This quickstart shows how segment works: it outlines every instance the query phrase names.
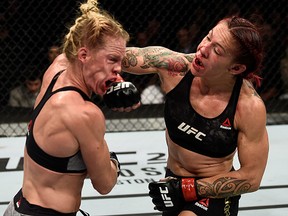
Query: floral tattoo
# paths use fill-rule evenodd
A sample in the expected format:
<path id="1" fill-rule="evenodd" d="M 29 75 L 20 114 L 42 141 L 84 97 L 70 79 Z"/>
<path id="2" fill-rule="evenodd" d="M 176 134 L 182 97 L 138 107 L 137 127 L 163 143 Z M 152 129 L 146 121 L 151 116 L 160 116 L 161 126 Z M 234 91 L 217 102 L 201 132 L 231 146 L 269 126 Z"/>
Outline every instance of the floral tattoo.
<path id="1" fill-rule="evenodd" d="M 167 69 L 168 73 L 173 76 L 180 75 L 185 75 L 185 73 L 189 70 L 189 66 L 188 65 L 183 58 L 183 56 L 172 54 L 172 52 L 167 51 L 163 51 L 158 48 L 154 48 L 156 49 L 149 50 L 149 52 L 145 50 L 140 50 L 136 53 L 133 53 L 129 51 L 126 52 L 126 55 L 122 62 L 122 66 L 125 68 L 133 67 L 137 66 L 138 62 L 137 57 L 141 56 L 143 60 L 143 64 L 138 66 L 142 68 L 142 69 L 155 68 L 163 69 Z M 190 62 L 192 62 L 193 58 L 192 56 L 186 55 L 185 54 L 184 58 Z"/>

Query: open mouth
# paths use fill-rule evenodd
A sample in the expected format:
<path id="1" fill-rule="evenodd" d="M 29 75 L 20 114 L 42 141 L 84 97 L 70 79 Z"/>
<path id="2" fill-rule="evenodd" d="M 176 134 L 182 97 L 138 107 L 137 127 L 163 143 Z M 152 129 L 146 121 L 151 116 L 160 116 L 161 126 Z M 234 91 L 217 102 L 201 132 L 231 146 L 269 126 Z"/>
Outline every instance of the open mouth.
<path id="1" fill-rule="evenodd" d="M 108 88 L 112 85 L 113 81 L 111 80 L 109 80 L 105 82 L 106 89 L 107 88 Z"/>
<path id="2" fill-rule="evenodd" d="M 116 78 L 112 78 L 114 79 L 107 80 L 105 83 L 105 85 L 106 89 L 110 88 L 112 85 L 116 80 Z"/>
<path id="3" fill-rule="evenodd" d="M 204 69 L 204 66 L 201 60 L 199 60 L 201 59 L 196 57 L 193 62 L 192 64 L 194 69 L 199 72 L 199 71 Z"/>
<path id="4" fill-rule="evenodd" d="M 195 60 L 196 65 L 200 67 L 203 67 L 203 63 L 197 58 Z"/>

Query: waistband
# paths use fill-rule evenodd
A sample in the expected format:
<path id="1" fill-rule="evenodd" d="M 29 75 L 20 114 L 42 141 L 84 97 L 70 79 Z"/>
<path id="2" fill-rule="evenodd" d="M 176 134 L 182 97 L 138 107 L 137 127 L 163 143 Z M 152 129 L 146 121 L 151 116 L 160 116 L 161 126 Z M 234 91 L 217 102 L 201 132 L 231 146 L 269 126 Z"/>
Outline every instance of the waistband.
<path id="1" fill-rule="evenodd" d="M 18 193 L 14 196 L 14 206 L 16 211 L 23 214 L 33 215 L 42 216 L 52 215 L 63 216 L 76 216 L 76 213 L 78 212 L 68 213 L 62 213 L 49 208 L 44 208 L 40 206 L 32 204 L 29 203 L 23 196 L 22 189 L 20 189 Z"/>

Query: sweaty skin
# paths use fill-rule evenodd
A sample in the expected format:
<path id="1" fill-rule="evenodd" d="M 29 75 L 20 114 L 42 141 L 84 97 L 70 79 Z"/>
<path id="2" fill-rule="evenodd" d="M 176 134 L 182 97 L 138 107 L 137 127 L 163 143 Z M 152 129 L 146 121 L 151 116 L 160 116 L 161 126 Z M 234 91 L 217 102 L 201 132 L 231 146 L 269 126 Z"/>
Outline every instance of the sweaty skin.
<path id="1" fill-rule="evenodd" d="M 94 188 L 101 194 L 106 194 L 112 190 L 117 180 L 117 168 L 110 158 L 109 150 L 104 137 L 106 125 L 104 116 L 101 110 L 91 102 L 84 100 L 79 93 L 72 91 L 65 91 L 54 94 L 45 104 L 35 121 L 33 133 L 35 140 L 39 147 L 49 154 L 56 157 L 65 157 L 73 155 L 80 149 L 84 161 L 87 168 L 87 173 L 78 174 L 66 173 L 58 173 L 47 169 L 39 165 L 32 160 L 25 150 L 24 155 L 24 179 L 22 188 L 24 197 L 31 203 L 44 207 L 49 208 L 53 207 L 54 210 L 65 213 L 73 212 L 77 212 L 79 208 L 81 200 L 81 191 L 83 186 L 84 180 L 88 175 Z M 121 65 L 121 61 L 124 55 L 126 42 L 122 39 L 117 40 L 111 39 L 109 45 L 99 51 L 80 50 L 79 52 L 85 52 L 84 59 L 81 60 L 85 63 L 80 66 L 85 72 L 85 77 L 74 71 L 68 62 L 64 54 L 59 55 L 45 73 L 40 93 L 36 101 L 36 107 L 43 96 L 52 78 L 59 71 L 64 70 L 55 84 L 53 91 L 65 86 L 74 86 L 80 89 L 90 97 L 93 91 L 101 95 L 107 91 L 106 81 L 112 79 L 116 79 L 117 73 L 114 71 L 120 71 Z"/>

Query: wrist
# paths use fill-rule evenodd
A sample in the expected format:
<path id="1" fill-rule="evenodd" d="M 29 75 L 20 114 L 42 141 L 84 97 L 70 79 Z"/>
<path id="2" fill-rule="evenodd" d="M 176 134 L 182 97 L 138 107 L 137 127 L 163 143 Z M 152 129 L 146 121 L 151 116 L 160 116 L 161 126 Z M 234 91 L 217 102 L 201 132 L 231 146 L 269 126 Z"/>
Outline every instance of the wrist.
<path id="1" fill-rule="evenodd" d="M 110 158 L 111 162 L 115 165 L 117 174 L 119 177 L 120 172 L 119 165 L 119 163 L 116 159 Z"/>
<path id="2" fill-rule="evenodd" d="M 181 180 L 181 184 L 183 196 L 185 201 L 194 201 L 198 199 L 197 186 L 197 184 L 195 178 L 182 178 Z"/>
<path id="3" fill-rule="evenodd" d="M 115 152 L 110 152 L 110 158 L 111 162 L 115 165 L 117 174 L 119 177 L 120 171 L 120 164 L 118 160 L 117 156 Z"/>

